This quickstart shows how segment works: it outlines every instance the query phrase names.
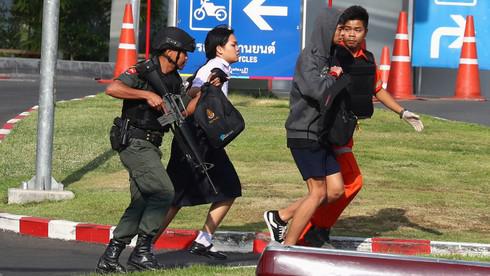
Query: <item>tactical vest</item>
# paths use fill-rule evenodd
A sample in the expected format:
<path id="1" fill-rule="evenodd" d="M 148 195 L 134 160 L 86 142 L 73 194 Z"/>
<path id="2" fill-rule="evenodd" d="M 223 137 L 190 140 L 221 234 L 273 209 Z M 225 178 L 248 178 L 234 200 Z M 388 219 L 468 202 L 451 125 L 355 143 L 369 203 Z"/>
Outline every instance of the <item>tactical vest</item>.
<path id="1" fill-rule="evenodd" d="M 162 112 L 158 111 L 154 109 L 149 106 L 146 100 L 134 100 L 126 99 L 123 101 L 122 114 L 122 118 L 129 118 L 132 126 L 142 129 L 163 132 L 169 130 L 161 126 L 157 119 L 159 117 L 163 115 Z M 166 75 L 159 71 L 162 78 L 163 78 L 168 90 L 172 93 L 179 93 L 182 84 L 182 80 L 176 71 Z M 153 92 L 160 96 L 151 86 L 148 86 L 148 90 Z"/>
<path id="2" fill-rule="evenodd" d="M 122 118 L 130 118 L 130 124 L 135 127 L 146 130 L 150 130 L 163 132 L 164 130 L 157 120 L 157 118 L 163 115 L 162 112 L 156 110 L 152 108 L 147 104 L 146 100 L 131 100 L 125 99 L 123 102 L 122 114 Z"/>
<path id="3" fill-rule="evenodd" d="M 374 112 L 372 98 L 374 94 L 376 78 L 376 65 L 372 53 L 364 49 L 367 59 L 363 57 L 353 58 L 351 54 L 343 47 L 338 47 L 335 50 L 335 57 L 336 63 L 342 67 L 344 73 L 349 75 L 351 79 L 350 83 L 346 89 L 350 97 L 350 108 L 358 118 L 362 119 L 365 118 L 370 118 Z"/>

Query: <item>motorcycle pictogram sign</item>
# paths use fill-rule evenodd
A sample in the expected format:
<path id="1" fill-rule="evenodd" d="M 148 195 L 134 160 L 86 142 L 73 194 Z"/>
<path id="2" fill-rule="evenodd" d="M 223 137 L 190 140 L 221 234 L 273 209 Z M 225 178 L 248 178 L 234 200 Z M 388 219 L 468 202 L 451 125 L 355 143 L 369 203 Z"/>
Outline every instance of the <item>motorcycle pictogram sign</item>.
<path id="1" fill-rule="evenodd" d="M 198 20 L 203 20 L 205 16 L 211 16 L 215 17 L 218 21 L 225 21 L 228 15 L 226 11 L 226 7 L 224 6 L 218 6 L 208 0 L 201 0 L 201 7 L 195 10 L 193 14 L 194 18 Z"/>
<path id="2" fill-rule="evenodd" d="M 231 25 L 231 12 L 232 0 L 190 0 L 189 22 L 189 26 L 191 30 L 197 30 L 204 31 L 211 30 L 215 26 L 220 24 Z"/>

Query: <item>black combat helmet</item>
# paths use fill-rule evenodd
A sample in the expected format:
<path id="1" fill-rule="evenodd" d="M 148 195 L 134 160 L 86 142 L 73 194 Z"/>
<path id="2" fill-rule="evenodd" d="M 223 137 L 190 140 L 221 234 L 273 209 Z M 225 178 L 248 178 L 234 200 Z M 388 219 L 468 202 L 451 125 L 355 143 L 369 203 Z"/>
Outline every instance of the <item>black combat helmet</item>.
<path id="1" fill-rule="evenodd" d="M 152 53 L 155 55 L 161 54 L 164 51 L 168 49 L 180 51 L 194 52 L 195 48 L 195 39 L 183 30 L 175 27 L 166 27 L 158 32 L 155 37 L 152 41 Z"/>

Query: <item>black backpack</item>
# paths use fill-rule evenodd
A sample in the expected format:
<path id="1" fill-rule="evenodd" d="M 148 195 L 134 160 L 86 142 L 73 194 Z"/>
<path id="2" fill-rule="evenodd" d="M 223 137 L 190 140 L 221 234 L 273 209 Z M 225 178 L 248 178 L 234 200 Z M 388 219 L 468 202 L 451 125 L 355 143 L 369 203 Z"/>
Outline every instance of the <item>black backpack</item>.
<path id="1" fill-rule="evenodd" d="M 352 137 L 357 125 L 357 118 L 350 108 L 350 99 L 345 88 L 350 81 L 350 77 L 347 75 L 342 75 L 324 94 L 324 102 L 318 107 L 320 114 L 318 120 L 318 141 L 320 144 L 327 145 L 343 146 L 347 144 Z"/>
<path id="2" fill-rule="evenodd" d="M 223 93 L 220 88 L 207 84 L 201 88 L 201 95 L 193 115 L 197 124 L 203 131 L 210 145 L 215 149 L 223 148 L 242 132 L 245 127 L 245 122 L 239 111 L 237 110 Z"/>
<path id="3" fill-rule="evenodd" d="M 348 96 L 345 91 L 336 96 L 332 104 L 331 108 L 327 109 L 325 108 L 321 109 L 318 124 L 318 140 L 320 144 L 329 145 L 342 146 L 346 145 L 353 136 L 353 134 L 357 126 L 357 117 L 348 107 Z"/>

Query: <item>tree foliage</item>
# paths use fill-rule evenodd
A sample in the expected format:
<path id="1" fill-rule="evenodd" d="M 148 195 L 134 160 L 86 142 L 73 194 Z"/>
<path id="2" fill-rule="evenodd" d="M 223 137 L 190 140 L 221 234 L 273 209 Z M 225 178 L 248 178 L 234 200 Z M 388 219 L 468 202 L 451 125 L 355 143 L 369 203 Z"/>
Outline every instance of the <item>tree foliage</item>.
<path id="1" fill-rule="evenodd" d="M 35 51 L 40 49 L 41 41 L 41 29 L 42 7 L 42 0 L 17 0 L 15 1 L 2 1 L 1 7 L 2 11 L 2 14 L 0 22 L 2 44 L 1 48 L 10 48 Z M 9 7 L 8 2 L 10 2 L 10 10 Z"/>
<path id="2" fill-rule="evenodd" d="M 111 6 L 111 0 L 105 0 L 90 1 L 84 0 L 63 0 L 60 13 L 60 30 L 59 47 L 63 54 L 63 59 L 78 60 L 88 60 L 107 61 L 108 57 L 110 16 Z"/>
<path id="3" fill-rule="evenodd" d="M 107 61 L 109 52 L 111 0 L 60 0 L 59 27 L 58 47 L 60 59 L 76 60 Z M 30 56 L 40 57 L 42 32 L 43 0 L 0 0 L 0 56 L 3 49 L 26 51 L 33 54 L 17 54 L 23 57 Z M 168 1 L 162 0 L 153 0 L 151 8 L 151 38 L 155 35 L 157 31 L 166 26 L 167 18 Z M 141 0 L 140 13 L 140 21 L 139 46 L 140 52 L 144 52 L 146 31 L 146 9 L 147 1 Z"/>
<path id="4" fill-rule="evenodd" d="M 79 60 L 107 61 L 108 57 L 111 0 L 99 0 L 95 1 L 83 0 L 60 0 L 59 27 L 59 34 L 58 41 L 60 58 L 64 59 Z M 0 0 L 0 48 L 5 49 L 13 49 L 22 50 L 40 53 L 41 47 L 43 0 Z"/>

